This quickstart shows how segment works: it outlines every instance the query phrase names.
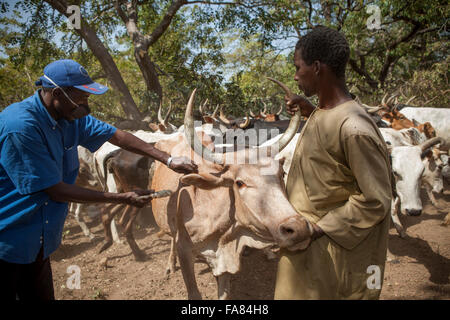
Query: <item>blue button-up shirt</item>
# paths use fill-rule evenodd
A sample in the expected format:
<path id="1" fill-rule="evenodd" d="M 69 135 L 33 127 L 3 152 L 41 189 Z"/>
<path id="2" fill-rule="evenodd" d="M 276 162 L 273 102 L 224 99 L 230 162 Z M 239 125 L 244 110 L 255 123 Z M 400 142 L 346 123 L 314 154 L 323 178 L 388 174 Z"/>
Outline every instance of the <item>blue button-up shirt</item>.
<path id="1" fill-rule="evenodd" d="M 44 190 L 62 181 L 71 184 L 75 183 L 79 166 L 77 146 L 81 145 L 93 152 L 112 137 L 117 129 L 89 115 L 71 122 L 62 119 L 55 122 L 42 103 L 37 90 L 34 95 L 20 102 L 8 106 L 0 115 L 0 259 L 12 263 L 26 264 L 34 262 L 42 245 L 45 259 L 60 246 L 64 223 L 68 209 L 68 203 L 52 201 Z"/>

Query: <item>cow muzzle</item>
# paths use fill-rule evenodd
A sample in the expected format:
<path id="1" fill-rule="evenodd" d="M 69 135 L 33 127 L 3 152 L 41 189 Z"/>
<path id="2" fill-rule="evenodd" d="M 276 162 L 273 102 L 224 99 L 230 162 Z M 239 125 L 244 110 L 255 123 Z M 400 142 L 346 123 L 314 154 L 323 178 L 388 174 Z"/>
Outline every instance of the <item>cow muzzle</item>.
<path id="1" fill-rule="evenodd" d="M 407 215 L 412 216 L 420 216 L 421 214 L 421 210 L 419 209 L 420 210 L 412 209 L 407 209 L 405 210 Z"/>
<path id="2" fill-rule="evenodd" d="M 291 251 L 301 250 L 305 249 L 309 246 L 311 239 L 311 232 L 307 222 L 305 219 L 299 216 L 295 216 L 287 219 L 279 225 L 278 232 L 278 243 L 281 248 L 286 248 Z"/>

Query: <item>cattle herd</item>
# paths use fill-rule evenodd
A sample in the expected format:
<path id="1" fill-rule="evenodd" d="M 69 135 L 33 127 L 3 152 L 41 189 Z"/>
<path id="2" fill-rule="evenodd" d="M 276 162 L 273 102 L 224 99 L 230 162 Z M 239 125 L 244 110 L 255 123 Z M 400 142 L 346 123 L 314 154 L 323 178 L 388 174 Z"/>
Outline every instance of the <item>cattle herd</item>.
<path id="1" fill-rule="evenodd" d="M 152 211 L 161 234 L 171 235 L 171 248 L 166 273 L 173 273 L 178 258 L 189 299 L 201 299 L 194 272 L 194 262 L 197 257 L 207 263 L 217 280 L 219 299 L 229 298 L 230 276 L 240 270 L 240 258 L 246 246 L 261 249 L 276 247 L 299 249 L 308 246 L 309 223 L 297 214 L 287 199 L 284 185 L 298 139 L 305 122 L 298 113 L 289 120 L 280 119 L 282 107 L 275 113 L 267 113 L 267 108 L 255 115 L 252 111 L 238 119 L 229 119 L 218 106 L 211 115 L 205 111 L 207 102 L 200 105 L 201 121 L 194 121 L 193 114 L 195 95 L 194 90 L 187 105 L 184 125 L 179 128 L 169 123 L 170 109 L 164 118 L 158 113 L 159 124 L 151 124 L 152 132 L 140 130 L 131 133 L 173 156 L 191 157 L 199 167 L 199 173 L 186 175 L 177 174 L 162 164 L 146 157 L 134 154 L 107 143 L 93 154 L 82 147 L 78 148 L 80 167 L 77 184 L 84 187 L 112 192 L 125 192 L 137 189 L 167 190 L 166 197 L 154 198 L 151 202 Z M 400 237 L 405 237 L 406 233 L 399 219 L 399 213 L 414 216 L 421 215 L 420 187 L 424 186 L 434 206 L 436 205 L 435 194 L 443 192 L 443 179 L 450 179 L 447 142 L 450 142 L 450 109 L 420 108 L 397 104 L 394 98 L 384 97 L 380 105 L 373 107 L 360 103 L 376 122 L 386 142 L 391 158 L 394 185 L 391 217 Z M 89 206 L 84 204 L 72 204 L 70 208 L 85 235 L 90 238 L 94 237 L 83 220 L 83 214 L 101 215 L 105 236 L 99 252 L 120 241 L 114 218 L 123 228 L 126 239 L 136 260 L 145 260 L 145 254 L 138 246 L 133 236 L 133 224 L 140 209 L 124 205 Z M 278 82 L 289 96 L 289 88 Z"/>

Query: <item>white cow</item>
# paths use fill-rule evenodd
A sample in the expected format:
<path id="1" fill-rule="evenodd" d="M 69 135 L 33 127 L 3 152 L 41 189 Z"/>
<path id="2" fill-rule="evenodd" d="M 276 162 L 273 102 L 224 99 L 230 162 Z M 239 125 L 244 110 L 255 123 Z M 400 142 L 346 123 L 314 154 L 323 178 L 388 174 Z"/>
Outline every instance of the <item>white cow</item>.
<path id="1" fill-rule="evenodd" d="M 442 172 L 443 164 L 440 158 L 440 152 L 438 148 L 430 148 L 437 144 L 442 144 L 444 140 L 439 137 L 423 141 L 423 137 L 417 140 L 418 134 L 418 130 L 414 128 L 405 129 L 397 131 L 392 129 L 384 128 L 379 128 L 388 146 L 390 152 L 397 196 L 394 197 L 391 210 L 391 214 L 394 225 L 402 238 L 406 235 L 398 216 L 399 211 L 405 214 L 415 216 L 420 215 L 422 210 L 422 204 L 420 196 L 420 187 L 422 182 L 433 204 L 437 206 L 433 193 L 441 193 L 443 189 Z M 411 133 L 417 130 L 416 134 L 403 134 L 407 132 Z"/>
<path id="2" fill-rule="evenodd" d="M 104 173 L 100 174 L 103 170 L 103 161 L 106 161 L 106 157 L 99 160 L 95 159 L 95 155 L 85 148 L 81 146 L 78 146 L 78 153 L 80 165 L 78 178 L 77 176 L 76 184 L 82 187 L 100 191 L 108 190 L 106 186 L 105 176 Z M 100 212 L 99 204 L 71 203 L 70 207 L 70 211 L 74 212 L 75 218 L 85 235 L 91 239 L 95 237 L 91 232 L 85 223 L 83 218 L 83 214 L 87 214 L 92 217 L 97 216 Z M 120 242 L 116 226 L 112 221 L 111 228 L 114 242 Z M 109 143 L 106 143 L 108 149 L 113 150 L 118 148 Z M 99 171 L 99 167 L 102 167 L 101 171 Z M 103 145 L 98 151 L 102 150 Z M 100 160 L 102 162 L 95 163 Z M 109 180 L 115 180 L 110 178 Z"/>

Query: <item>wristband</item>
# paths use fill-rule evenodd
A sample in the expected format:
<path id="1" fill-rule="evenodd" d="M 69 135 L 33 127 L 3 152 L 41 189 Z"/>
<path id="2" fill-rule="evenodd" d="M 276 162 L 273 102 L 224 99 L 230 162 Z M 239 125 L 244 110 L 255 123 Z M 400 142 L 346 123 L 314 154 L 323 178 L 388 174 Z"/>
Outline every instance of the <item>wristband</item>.
<path id="1" fill-rule="evenodd" d="M 168 165 L 166 166 L 170 168 L 170 165 L 173 159 L 172 157 L 169 157 L 166 164 Z"/>

